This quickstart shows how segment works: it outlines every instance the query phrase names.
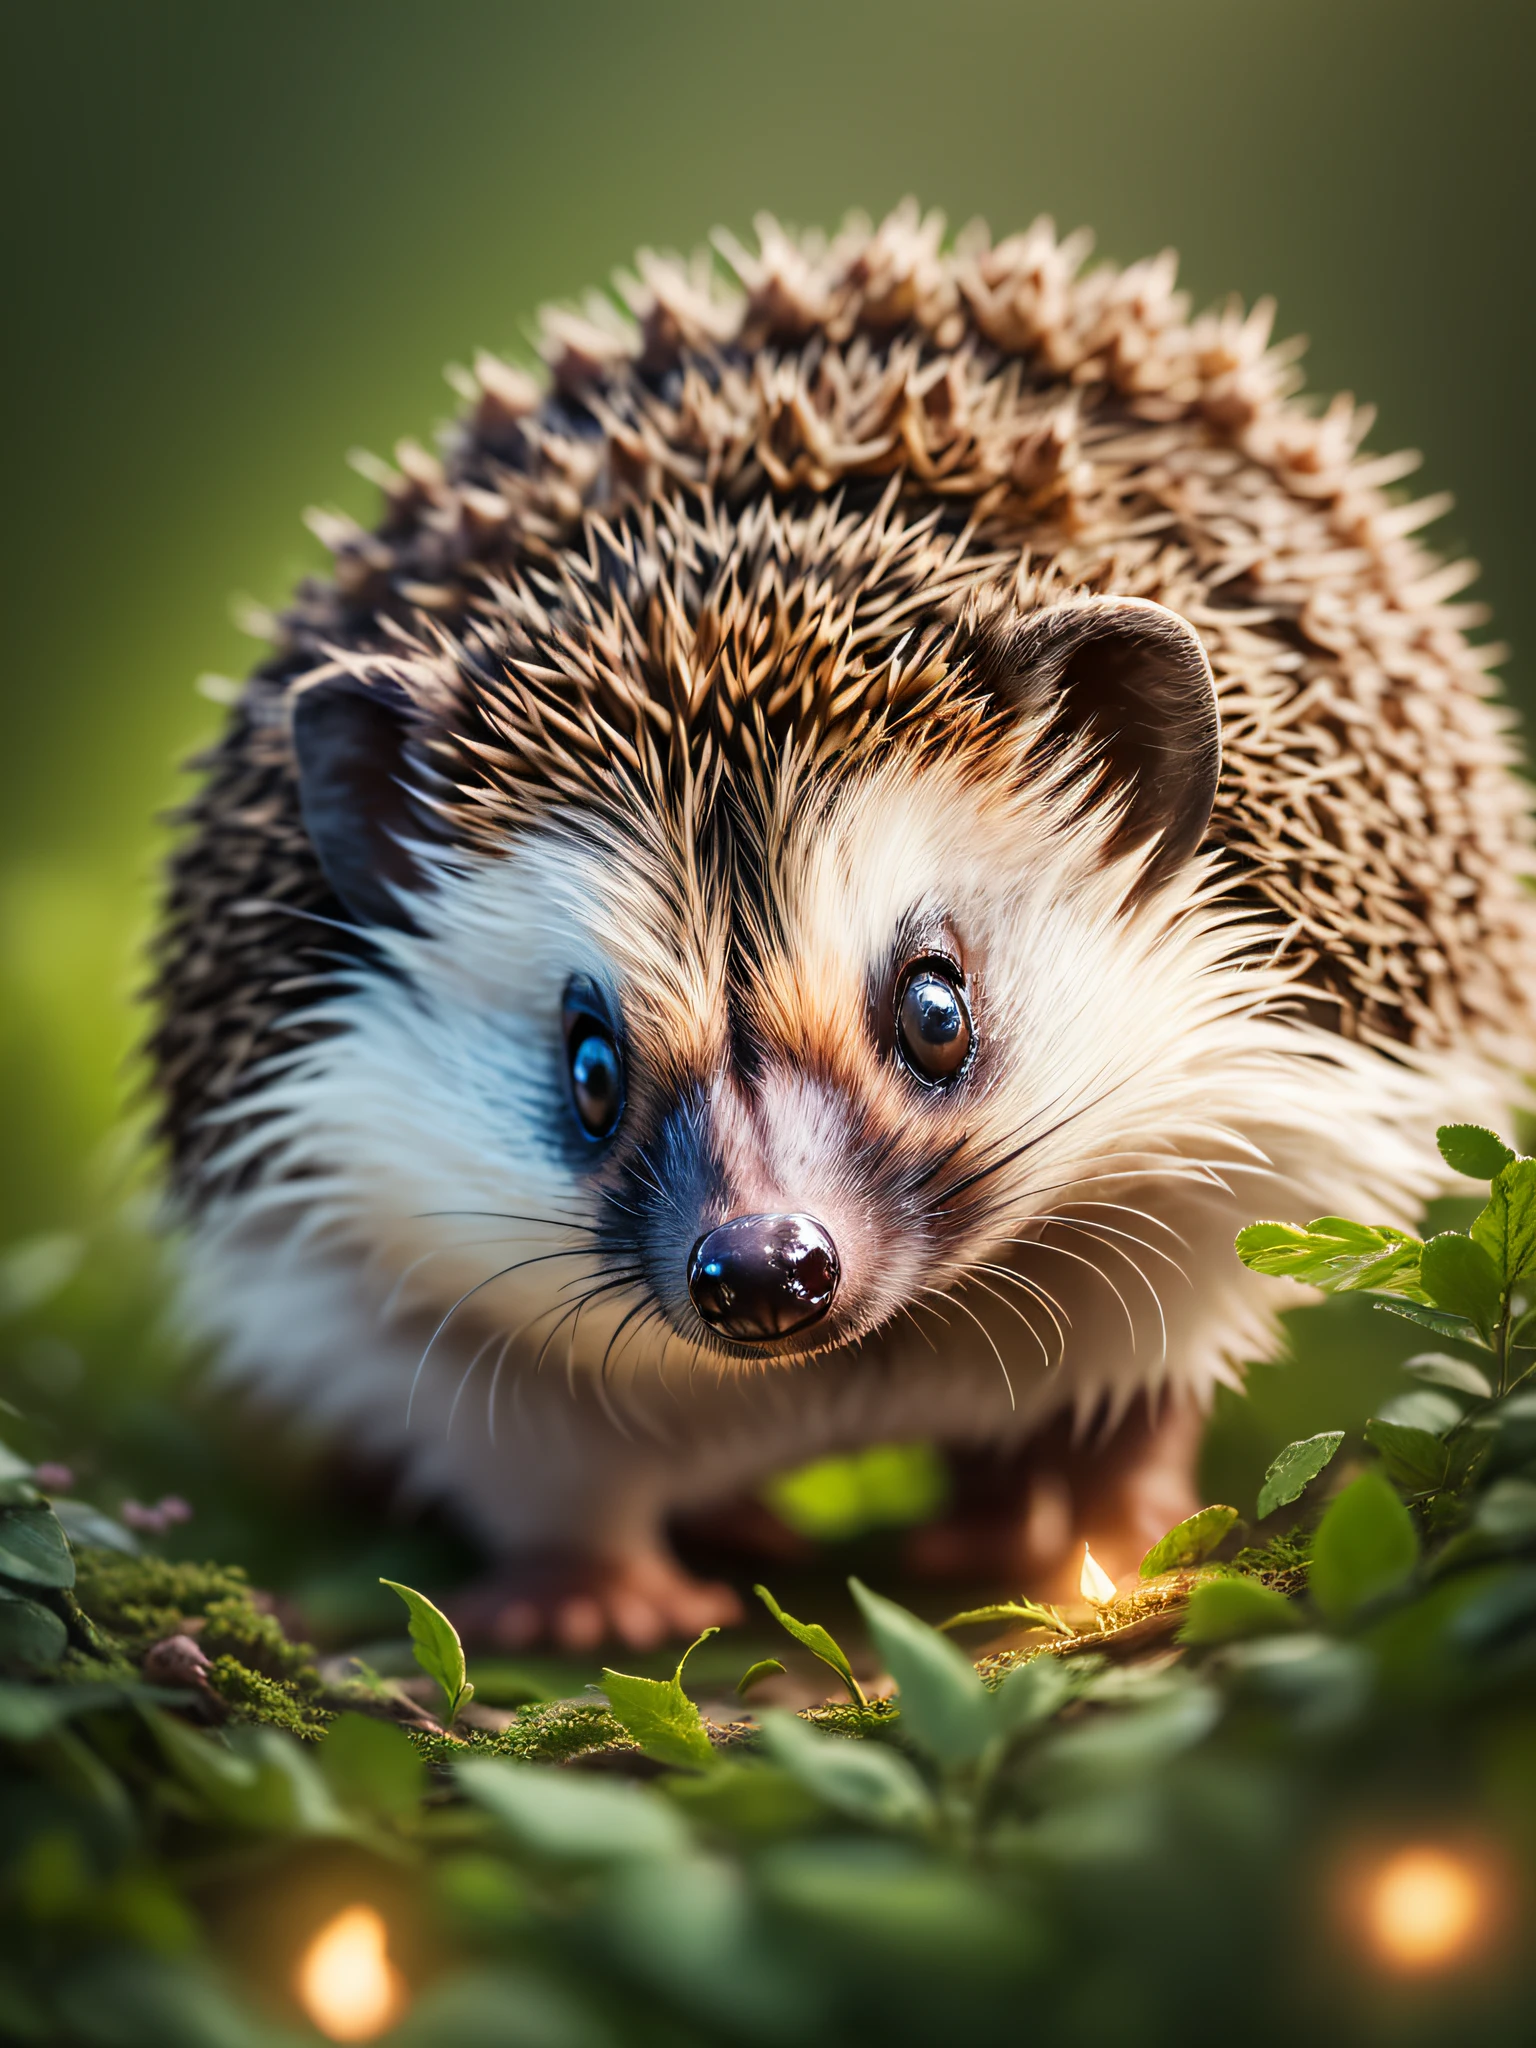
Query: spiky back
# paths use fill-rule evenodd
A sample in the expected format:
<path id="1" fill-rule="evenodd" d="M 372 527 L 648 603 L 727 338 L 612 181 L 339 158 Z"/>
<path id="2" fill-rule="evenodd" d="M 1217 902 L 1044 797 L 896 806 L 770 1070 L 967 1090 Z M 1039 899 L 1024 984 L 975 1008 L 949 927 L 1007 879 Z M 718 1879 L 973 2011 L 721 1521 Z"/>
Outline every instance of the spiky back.
<path id="1" fill-rule="evenodd" d="M 825 243 L 762 222 L 756 255 L 720 238 L 739 290 L 710 270 L 644 254 L 614 301 L 545 316 L 548 388 L 491 356 L 479 357 L 443 461 L 402 444 L 375 531 L 317 514 L 335 571 L 303 586 L 213 752 L 174 867 L 159 955 L 157 1058 L 172 1151 L 189 1177 L 213 1148 L 205 1114 L 237 1097 L 253 1065 L 284 1048 L 340 940 L 300 914 L 334 911 L 300 825 L 286 708 L 295 682 L 333 664 L 397 678 L 417 704 L 452 832 L 481 847 L 534 822 L 548 805 L 645 801 L 687 804 L 761 774 L 764 748 L 828 766 L 876 746 L 965 744 L 980 716 L 961 687 L 968 636 L 995 609 L 1021 610 L 1073 588 L 1154 598 L 1185 615 L 1205 638 L 1220 689 L 1225 763 L 1211 837 L 1236 857 L 1235 885 L 1274 911 L 1323 1021 L 1387 1049 L 1466 1042 L 1492 1059 L 1526 1063 L 1535 930 L 1522 885 L 1531 837 L 1503 711 L 1490 701 L 1491 650 L 1468 645 L 1470 564 L 1442 565 L 1412 537 L 1442 506 L 1388 497 L 1414 459 L 1360 454 L 1371 416 L 1343 398 L 1319 415 L 1297 403 L 1294 349 L 1268 347 L 1271 306 L 1192 316 L 1169 257 L 1082 273 L 1086 238 L 1057 239 L 1048 221 L 999 243 L 970 230 L 946 253 L 939 220 L 909 209 Z"/>

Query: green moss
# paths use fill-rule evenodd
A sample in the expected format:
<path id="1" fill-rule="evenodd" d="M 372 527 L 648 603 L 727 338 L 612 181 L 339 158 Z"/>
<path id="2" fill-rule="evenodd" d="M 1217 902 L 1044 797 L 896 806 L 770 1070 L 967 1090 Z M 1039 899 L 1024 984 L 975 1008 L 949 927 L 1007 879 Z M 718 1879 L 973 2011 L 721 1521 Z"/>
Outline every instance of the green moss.
<path id="1" fill-rule="evenodd" d="M 805 1710 L 802 1717 L 827 1734 L 852 1738 L 878 1738 L 892 1733 L 900 1717 L 899 1708 L 894 1700 L 878 1699 L 861 1706 L 854 1702 L 834 1701 Z"/>
<path id="2" fill-rule="evenodd" d="M 208 1681 L 230 1709 L 234 1721 L 255 1721 L 277 1726 L 302 1737 L 313 1737 L 322 1733 L 331 1716 L 301 1695 L 295 1687 L 248 1668 L 233 1657 L 224 1654 L 211 1660 Z"/>
<path id="3" fill-rule="evenodd" d="M 1287 1594 L 1299 1593 L 1305 1584 L 1310 1561 L 1313 1531 L 1310 1526 L 1297 1526 L 1260 1544 L 1239 1550 L 1227 1566 L 1216 1568 L 1262 1579 L 1266 1583 Z"/>
<path id="4" fill-rule="evenodd" d="M 137 1660 L 156 1642 L 185 1629 L 187 1621 L 205 1617 L 214 1603 L 232 1602 L 254 1621 L 259 1619 L 245 1572 L 237 1567 L 177 1562 L 155 1557 L 129 1557 L 105 1550 L 85 1549 L 77 1553 L 77 1597 L 96 1624 L 116 1638 L 125 1652 Z"/>
<path id="5" fill-rule="evenodd" d="M 459 1739 L 408 1730 L 416 1749 L 430 1764 L 447 1765 L 468 1753 L 532 1763 L 560 1763 L 594 1750 L 635 1747 L 620 1723 L 598 1702 L 562 1700 L 522 1708 L 506 1729 L 495 1733 L 467 1729 Z"/>
<path id="6" fill-rule="evenodd" d="M 192 1631 L 210 1660 L 209 1682 L 237 1721 L 261 1721 L 307 1736 L 320 1732 L 328 1718 L 320 1704 L 322 1688 L 312 1648 L 289 1641 L 276 1617 L 261 1610 L 243 1569 L 123 1555 L 96 1549 L 78 1553 L 76 1595 L 91 1629 L 92 1655 L 73 1654 L 69 1662 L 92 1666 L 90 1675 L 134 1676 L 147 1650 L 168 1636 Z"/>

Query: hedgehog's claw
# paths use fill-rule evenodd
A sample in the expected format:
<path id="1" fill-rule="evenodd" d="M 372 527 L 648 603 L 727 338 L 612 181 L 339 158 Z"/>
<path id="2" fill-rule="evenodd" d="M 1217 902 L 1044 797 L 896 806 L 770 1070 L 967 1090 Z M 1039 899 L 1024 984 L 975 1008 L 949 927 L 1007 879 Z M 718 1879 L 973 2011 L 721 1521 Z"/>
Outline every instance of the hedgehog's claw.
<path id="1" fill-rule="evenodd" d="M 454 1602 L 450 1611 L 462 1634 L 479 1646 L 515 1652 L 545 1642 L 565 1650 L 587 1652 L 608 1641 L 631 1649 L 648 1650 L 667 1640 L 697 1636 L 703 1628 L 741 1620 L 741 1604 L 730 1586 L 693 1580 L 667 1553 L 658 1549 L 619 1558 L 556 1554 L 509 1561 Z"/>

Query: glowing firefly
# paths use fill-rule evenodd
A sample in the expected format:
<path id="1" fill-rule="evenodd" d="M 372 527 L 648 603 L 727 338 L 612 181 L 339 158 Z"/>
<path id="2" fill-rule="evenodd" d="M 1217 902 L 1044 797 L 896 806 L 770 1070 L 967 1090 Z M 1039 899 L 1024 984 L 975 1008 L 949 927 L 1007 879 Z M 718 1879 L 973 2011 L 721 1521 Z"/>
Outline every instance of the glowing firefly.
<path id="1" fill-rule="evenodd" d="M 1487 1874 L 1465 1855 L 1430 1843 L 1401 1847 L 1378 1865 L 1367 1880 L 1363 1900 L 1364 1929 L 1378 1960 L 1394 1972 L 1405 1974 L 1431 1973 L 1464 1962 L 1488 1933 L 1493 1916 Z"/>
<path id="2" fill-rule="evenodd" d="M 298 1978 L 299 1997 L 313 2023 L 330 2039 L 344 2042 L 365 2041 L 379 2034 L 398 2017 L 404 2002 L 404 1986 L 387 1953 L 387 1929 L 381 1916 L 371 1905 L 357 1904 L 343 1909 L 317 1933 L 301 1960 Z"/>
<path id="3" fill-rule="evenodd" d="M 1114 1603 L 1117 1596 L 1115 1583 L 1093 1557 L 1089 1547 L 1085 1542 L 1083 1563 L 1080 1576 L 1080 1591 L 1083 1598 L 1098 1609 Z"/>

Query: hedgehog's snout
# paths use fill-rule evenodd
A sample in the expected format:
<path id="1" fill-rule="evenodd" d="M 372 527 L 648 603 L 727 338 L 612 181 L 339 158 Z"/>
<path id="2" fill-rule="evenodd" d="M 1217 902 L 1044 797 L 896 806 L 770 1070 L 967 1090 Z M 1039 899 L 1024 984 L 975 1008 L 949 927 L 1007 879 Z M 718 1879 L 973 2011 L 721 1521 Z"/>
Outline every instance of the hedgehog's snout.
<path id="1" fill-rule="evenodd" d="M 814 1218 L 795 1214 L 755 1214 L 736 1217 L 710 1230 L 694 1245 L 688 1264 L 688 1291 L 701 1318 L 719 1334 L 740 1343 L 765 1343 L 804 1331 L 828 1315 L 842 1274 L 834 1240 Z"/>

